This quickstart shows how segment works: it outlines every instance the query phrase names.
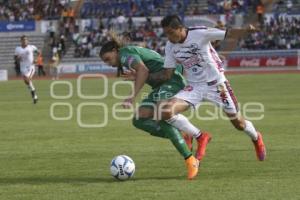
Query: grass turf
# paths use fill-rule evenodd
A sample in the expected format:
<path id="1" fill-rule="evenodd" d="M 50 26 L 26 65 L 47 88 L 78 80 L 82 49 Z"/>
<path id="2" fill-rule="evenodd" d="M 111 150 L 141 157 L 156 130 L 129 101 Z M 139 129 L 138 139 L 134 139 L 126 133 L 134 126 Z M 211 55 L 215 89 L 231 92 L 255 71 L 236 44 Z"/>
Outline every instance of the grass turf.
<path id="1" fill-rule="evenodd" d="M 265 108 L 264 119 L 257 121 L 253 121 L 256 127 L 263 132 L 268 153 L 266 162 L 256 161 L 253 145 L 245 134 L 235 130 L 228 121 L 220 120 L 206 121 L 192 120 L 195 124 L 212 133 L 213 139 L 208 148 L 207 155 L 202 163 L 199 175 L 195 181 L 186 181 L 186 172 L 183 160 L 168 140 L 153 137 L 134 128 L 129 120 L 122 121 L 112 119 L 112 104 L 121 101 L 112 97 L 112 83 L 116 80 L 109 80 L 109 92 L 107 98 L 100 100 L 80 99 L 77 94 L 76 80 L 66 80 L 72 83 L 74 92 L 72 98 L 64 100 L 54 99 L 50 96 L 50 85 L 52 81 L 34 81 L 41 101 L 36 105 L 32 105 L 29 93 L 21 81 L 0 82 L 0 200 L 16 199 L 31 200 L 101 199 L 105 200 L 114 199 L 160 199 L 251 199 L 300 199 L 300 140 L 299 127 L 300 115 L 299 74 L 285 74 L 269 75 L 242 75 L 228 76 L 232 86 L 239 101 L 243 104 L 247 102 L 262 102 Z M 79 128 L 76 117 L 78 105 L 84 102 L 100 102 L 108 105 L 108 125 L 103 128 Z M 112 158 L 119 154 L 126 154 L 133 158 L 136 164 L 136 172 L 132 181 L 120 182 L 111 177 L 109 171 L 109 165 Z M 71 103 L 74 117 L 66 121 L 56 121 L 50 118 L 50 105 L 56 102 Z M 83 107 L 81 122 L 88 123 L 101 123 L 103 119 L 103 109 L 99 107 Z M 85 95 L 95 95 L 104 90 L 99 80 L 83 80 L 82 91 Z M 68 91 L 67 85 L 55 85 L 55 95 L 66 95 Z M 58 107 L 53 111 L 57 117 L 64 117 L 68 115 L 68 109 L 64 107 Z M 128 88 L 124 86 L 117 86 L 118 93 L 127 94 Z M 205 115 L 205 110 L 211 110 L 213 106 L 205 106 L 200 108 L 200 114 Z M 122 116 L 129 115 L 123 112 Z"/>

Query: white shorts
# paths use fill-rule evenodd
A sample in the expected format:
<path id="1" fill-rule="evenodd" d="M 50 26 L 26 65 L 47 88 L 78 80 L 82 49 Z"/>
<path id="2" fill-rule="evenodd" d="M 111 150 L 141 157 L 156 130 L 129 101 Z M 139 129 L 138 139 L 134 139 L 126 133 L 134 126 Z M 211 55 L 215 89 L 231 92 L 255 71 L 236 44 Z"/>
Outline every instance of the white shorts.
<path id="1" fill-rule="evenodd" d="M 21 71 L 22 75 L 28 78 L 32 78 L 35 73 L 35 66 L 30 66 L 26 67 L 21 67 Z"/>
<path id="2" fill-rule="evenodd" d="M 211 102 L 220 107 L 224 110 L 225 113 L 234 114 L 238 113 L 239 109 L 237 100 L 230 85 L 228 81 L 226 81 L 219 84 L 215 84 L 210 86 L 205 83 L 206 84 L 200 83 L 191 83 L 173 97 L 180 99 L 181 99 L 189 103 L 195 108 L 200 106 L 202 102 L 206 101 Z"/>

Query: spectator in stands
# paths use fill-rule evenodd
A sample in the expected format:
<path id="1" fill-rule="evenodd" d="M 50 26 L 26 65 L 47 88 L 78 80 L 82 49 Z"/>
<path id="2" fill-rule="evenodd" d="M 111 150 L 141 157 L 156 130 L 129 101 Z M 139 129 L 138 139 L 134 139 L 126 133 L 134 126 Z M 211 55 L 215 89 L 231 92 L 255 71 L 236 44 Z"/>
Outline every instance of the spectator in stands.
<path id="1" fill-rule="evenodd" d="M 208 13 L 211 14 L 226 14 L 227 12 L 227 15 L 240 14 L 244 14 L 249 11 L 248 7 L 252 1 L 248 0 L 207 0 L 208 9 Z"/>
<path id="2" fill-rule="evenodd" d="M 54 25 L 52 21 L 50 21 L 47 27 L 47 31 L 49 34 L 50 41 L 49 41 L 51 45 L 52 46 L 55 41 L 55 29 Z"/>
<path id="3" fill-rule="evenodd" d="M 262 2 L 260 1 L 256 7 L 256 12 L 258 21 L 261 27 L 264 25 L 264 6 Z"/>
<path id="4" fill-rule="evenodd" d="M 72 37 L 75 45 L 74 57 L 85 57 L 96 56 L 98 50 L 101 45 L 109 40 L 109 36 L 108 31 L 109 27 L 100 21 L 98 30 L 91 26 L 90 28 L 86 29 L 84 33 L 79 33 L 78 29 L 73 35 Z M 137 26 L 132 23 L 131 29 L 128 29 L 127 36 L 129 42 L 134 41 L 134 45 L 135 44 L 139 43 L 141 46 L 146 47 L 153 49 L 162 54 L 164 53 L 164 47 L 166 39 L 162 39 L 163 37 L 163 31 L 161 27 L 158 23 L 153 23 L 150 17 L 148 17 L 145 23 L 140 24 L 142 25 Z"/>
<path id="5" fill-rule="evenodd" d="M 41 75 L 46 76 L 46 74 L 44 70 L 44 68 L 43 57 L 41 53 L 40 53 L 37 58 L 36 60 L 36 64 L 38 68 L 38 76 L 43 76 Z"/>
<path id="6" fill-rule="evenodd" d="M 116 1 L 89 1 L 84 3 L 81 10 L 81 17 L 84 18 L 95 17 L 99 17 L 99 16 L 107 18 L 108 17 L 115 18 L 118 16 L 119 12 L 122 12 L 124 16 L 128 17 L 129 16 L 151 16 L 155 15 L 160 12 L 160 11 L 164 6 L 164 0 L 125 0 L 123 1 L 120 0 Z M 176 3 L 180 1 L 176 0 Z M 184 1 L 187 2 L 187 0 Z"/>
<path id="7" fill-rule="evenodd" d="M 124 31 L 125 27 L 126 19 L 122 13 L 123 12 L 120 12 L 118 17 L 116 18 L 117 26 L 119 31 Z"/>
<path id="8" fill-rule="evenodd" d="M 62 34 L 61 34 L 59 43 L 58 44 L 58 48 L 57 46 L 59 57 L 62 58 L 62 57 L 66 52 L 64 51 L 66 51 L 65 47 L 66 49 L 65 44 L 65 36 Z"/>
<path id="9" fill-rule="evenodd" d="M 127 31 L 123 32 L 121 37 L 123 42 L 127 45 L 129 45 L 133 43 L 133 39 L 132 34 L 131 32 L 130 32 Z"/>
<path id="10" fill-rule="evenodd" d="M 194 8 L 192 15 L 200 15 L 201 14 L 198 6 Z"/>
<path id="11" fill-rule="evenodd" d="M 133 17 L 129 17 L 127 21 L 128 29 L 131 30 L 134 28 L 134 24 L 132 18 Z"/>
<path id="12" fill-rule="evenodd" d="M 58 53 L 56 53 L 52 56 L 50 64 L 50 68 L 52 72 L 52 79 L 54 80 L 58 80 L 59 78 L 59 68 L 58 70 L 59 61 L 60 61 Z"/>
<path id="13" fill-rule="evenodd" d="M 73 22 L 75 19 L 75 11 L 73 7 L 71 5 L 68 9 L 67 14 L 68 19 L 69 17 L 70 23 L 74 23 Z"/>
<path id="14" fill-rule="evenodd" d="M 13 0 L 9 1 L 7 0 L 5 1 L 1 1 L 0 4 L 0 20 L 11 21 L 24 21 L 36 19 L 37 20 L 44 19 L 42 18 L 49 19 L 58 19 L 61 13 L 64 9 L 64 8 L 68 7 L 68 3 L 65 2 L 67 1 L 60 1 L 56 0 L 49 3 L 49 1 L 43 0 L 34 0 L 36 1 L 30 0 L 31 1 L 25 0 L 27 1 L 21 0 Z"/>
<path id="15" fill-rule="evenodd" d="M 293 6 L 293 2 L 291 0 L 287 0 L 286 5 L 288 12 L 290 12 L 291 11 Z"/>

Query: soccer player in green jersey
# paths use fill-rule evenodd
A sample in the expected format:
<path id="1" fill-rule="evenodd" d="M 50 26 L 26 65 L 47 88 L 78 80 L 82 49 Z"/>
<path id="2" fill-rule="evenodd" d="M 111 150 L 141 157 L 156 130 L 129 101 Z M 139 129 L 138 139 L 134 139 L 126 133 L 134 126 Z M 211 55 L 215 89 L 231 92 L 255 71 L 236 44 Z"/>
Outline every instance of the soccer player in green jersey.
<path id="1" fill-rule="evenodd" d="M 154 136 L 170 139 L 173 144 L 182 156 L 184 157 L 188 173 L 188 179 L 192 179 L 198 174 L 199 161 L 195 158 L 185 142 L 184 141 L 180 132 L 169 124 L 164 121 L 160 121 L 154 120 L 154 114 L 157 104 L 162 100 L 168 99 L 173 96 L 185 87 L 185 80 L 182 75 L 183 70 L 181 65 L 178 65 L 171 76 L 167 81 L 159 81 L 150 77 L 159 77 L 158 74 L 162 73 L 164 62 L 163 58 L 156 52 L 152 50 L 137 46 L 124 46 L 115 40 L 112 40 L 103 45 L 100 52 L 101 59 L 106 63 L 114 67 L 124 66 L 135 71 L 134 88 L 129 98 L 125 99 L 123 106 L 127 108 L 133 104 L 135 99 L 145 84 L 151 85 L 152 89 L 151 93 L 143 100 L 133 120 L 133 124 L 136 128 L 144 130 Z"/>

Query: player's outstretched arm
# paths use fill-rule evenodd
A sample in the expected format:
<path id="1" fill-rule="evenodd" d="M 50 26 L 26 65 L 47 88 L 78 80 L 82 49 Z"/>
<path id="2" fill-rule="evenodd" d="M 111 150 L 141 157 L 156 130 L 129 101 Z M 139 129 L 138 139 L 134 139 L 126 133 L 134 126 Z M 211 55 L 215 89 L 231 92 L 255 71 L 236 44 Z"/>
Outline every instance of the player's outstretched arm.
<path id="1" fill-rule="evenodd" d="M 233 39 L 237 39 L 245 36 L 252 33 L 259 31 L 259 30 L 252 25 L 251 24 L 244 28 L 241 28 L 227 29 L 225 37 L 226 40 L 226 38 Z"/>
<path id="2" fill-rule="evenodd" d="M 149 74 L 149 70 L 148 69 L 144 64 L 145 63 L 141 62 L 135 64 L 131 67 L 136 71 L 136 78 L 134 84 L 134 88 L 130 96 L 130 98 L 125 99 L 123 106 L 125 108 L 129 108 L 131 104 L 132 105 L 134 100 L 139 93 L 140 91 L 143 87 L 144 86 Z"/>

